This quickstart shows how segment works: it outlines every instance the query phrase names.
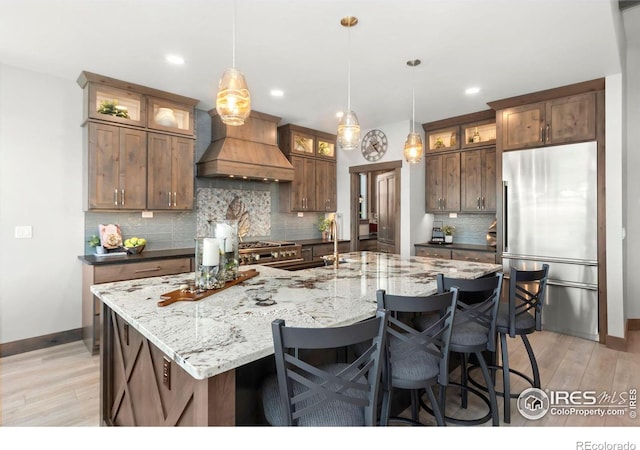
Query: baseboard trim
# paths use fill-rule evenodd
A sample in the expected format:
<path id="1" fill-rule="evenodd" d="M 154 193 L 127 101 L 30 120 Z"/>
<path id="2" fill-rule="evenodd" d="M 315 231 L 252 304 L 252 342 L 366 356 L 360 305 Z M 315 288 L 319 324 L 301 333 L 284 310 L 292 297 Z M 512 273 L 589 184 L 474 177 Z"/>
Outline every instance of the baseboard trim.
<path id="1" fill-rule="evenodd" d="M 636 331 L 640 330 L 640 318 L 634 318 L 632 319 L 627 319 L 627 329 L 631 331 Z"/>
<path id="2" fill-rule="evenodd" d="M 0 358 L 22 353 L 54 346 L 71 342 L 82 339 L 82 328 L 69 330 L 16 341 L 0 344 Z"/>

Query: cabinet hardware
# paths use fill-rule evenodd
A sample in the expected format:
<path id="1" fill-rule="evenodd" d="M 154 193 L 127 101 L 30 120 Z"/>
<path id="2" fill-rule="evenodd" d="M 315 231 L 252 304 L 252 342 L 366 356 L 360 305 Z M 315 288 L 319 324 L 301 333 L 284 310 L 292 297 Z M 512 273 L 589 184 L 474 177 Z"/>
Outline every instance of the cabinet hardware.
<path id="1" fill-rule="evenodd" d="M 121 206 L 125 206 L 125 191 L 123 188 L 121 191 Z"/>
<path id="2" fill-rule="evenodd" d="M 171 208 L 172 204 L 171 200 L 172 196 L 170 190 L 168 193 L 168 207 Z"/>
<path id="3" fill-rule="evenodd" d="M 480 197 L 477 197 L 477 209 L 480 210 L 481 208 Z"/>
<path id="4" fill-rule="evenodd" d="M 177 192 L 174 191 L 173 196 L 174 196 L 173 205 L 175 208 L 177 205 Z"/>
<path id="5" fill-rule="evenodd" d="M 547 144 L 550 140 L 550 126 L 548 123 L 546 127 L 545 137 Z"/>
<path id="6" fill-rule="evenodd" d="M 163 384 L 166 385 L 167 389 L 171 391 L 171 378 L 170 374 L 171 372 L 171 361 L 165 356 L 163 356 Z"/>
<path id="7" fill-rule="evenodd" d="M 116 189 L 114 189 L 114 205 L 117 206 L 118 206 L 118 190 Z"/>
<path id="8" fill-rule="evenodd" d="M 123 329 L 125 345 L 129 346 L 129 325 L 125 323 Z"/>
<path id="9" fill-rule="evenodd" d="M 158 271 L 162 268 L 158 267 L 154 267 L 154 268 L 145 269 L 141 269 L 134 271 L 134 273 L 138 273 L 151 272 Z"/>
<path id="10" fill-rule="evenodd" d="M 485 197 L 482 197 L 481 205 L 483 210 L 485 209 Z"/>

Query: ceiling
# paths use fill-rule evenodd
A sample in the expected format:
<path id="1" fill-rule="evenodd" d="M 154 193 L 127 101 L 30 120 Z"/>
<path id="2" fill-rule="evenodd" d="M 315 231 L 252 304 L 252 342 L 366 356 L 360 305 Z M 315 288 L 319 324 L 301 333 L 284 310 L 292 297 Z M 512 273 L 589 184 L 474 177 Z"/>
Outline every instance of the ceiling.
<path id="1" fill-rule="evenodd" d="M 351 105 L 364 129 L 407 120 L 411 118 L 411 89 L 415 86 L 416 122 L 421 123 L 487 109 L 487 102 L 621 72 L 616 39 L 621 21 L 617 1 L 600 0 L 236 0 L 236 65 L 246 76 L 255 110 L 282 117 L 282 123 L 292 123 L 335 133 L 337 111 L 347 108 L 347 61 L 351 61 Z M 0 62 L 73 80 L 84 70 L 198 99 L 198 109 L 212 110 L 220 76 L 232 62 L 233 1 L 227 0 L 0 0 Z M 350 31 L 339 24 L 341 17 L 349 15 L 358 16 L 359 24 Z M 167 53 L 181 54 L 186 62 L 182 66 L 169 65 L 164 58 Z M 640 26 L 639 6 L 624 10 L 635 13 L 632 22 Z M 464 95 L 465 88 L 478 85 L 480 93 L 473 96 Z M 284 98 L 274 98 L 269 94 L 272 87 L 284 90 Z M 417 58 L 423 62 L 416 69 L 408 68 L 406 61 Z"/>

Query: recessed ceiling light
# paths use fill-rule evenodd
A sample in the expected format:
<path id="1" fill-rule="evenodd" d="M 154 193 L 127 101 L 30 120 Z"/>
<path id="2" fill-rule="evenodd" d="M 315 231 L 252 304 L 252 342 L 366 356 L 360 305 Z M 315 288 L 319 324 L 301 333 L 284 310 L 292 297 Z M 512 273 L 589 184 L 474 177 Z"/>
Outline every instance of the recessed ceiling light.
<path id="1" fill-rule="evenodd" d="M 465 90 L 465 94 L 470 95 L 476 94 L 480 92 L 480 88 L 476 87 L 470 87 Z"/>
<path id="2" fill-rule="evenodd" d="M 275 97 L 283 97 L 284 93 L 285 92 L 280 89 L 272 89 L 270 92 L 271 95 Z"/>
<path id="3" fill-rule="evenodd" d="M 184 60 L 181 56 L 172 54 L 166 56 L 166 60 L 170 63 L 178 65 L 180 65 L 184 64 L 185 61 Z"/>

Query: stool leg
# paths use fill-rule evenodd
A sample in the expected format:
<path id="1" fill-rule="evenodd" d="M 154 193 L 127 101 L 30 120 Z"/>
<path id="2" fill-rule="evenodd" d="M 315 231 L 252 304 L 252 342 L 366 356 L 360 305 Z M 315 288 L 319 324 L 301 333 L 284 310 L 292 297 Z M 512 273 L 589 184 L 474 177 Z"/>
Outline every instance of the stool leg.
<path id="1" fill-rule="evenodd" d="M 530 343 L 526 335 L 521 335 L 524 344 L 528 354 L 530 361 L 533 374 L 534 386 L 532 387 L 540 388 L 540 380 L 539 371 L 535 355 L 532 348 Z"/>
<path id="2" fill-rule="evenodd" d="M 417 422 L 418 421 L 419 413 L 419 397 L 418 392 L 420 392 L 416 389 L 412 389 L 410 395 L 411 393 L 411 408 L 412 420 Z"/>
<path id="3" fill-rule="evenodd" d="M 461 386 L 467 387 L 467 377 L 468 355 L 465 353 L 461 353 Z M 467 390 L 463 388 L 461 391 L 461 407 L 466 409 L 468 405 L 468 395 Z"/>
<path id="4" fill-rule="evenodd" d="M 506 340 L 506 334 L 500 333 L 501 350 L 503 373 L 504 411 L 504 419 L 505 423 L 510 423 L 510 403 L 511 399 L 510 394 L 510 382 L 509 371 L 508 352 Z"/>
<path id="5" fill-rule="evenodd" d="M 383 388 L 382 397 L 382 402 L 380 420 L 380 426 L 387 426 L 390 414 L 390 400 L 391 394 L 390 390 L 392 389 L 391 387 L 387 388 Z"/>
<path id="6" fill-rule="evenodd" d="M 490 406 L 492 417 L 492 426 L 499 426 L 499 418 L 498 413 L 497 400 L 494 385 L 485 360 L 481 352 L 475 352 L 476 357 L 479 363 L 486 383 L 490 401 Z"/>
<path id="7" fill-rule="evenodd" d="M 424 390 L 426 390 L 431 406 L 433 412 L 438 426 L 446 426 L 442 412 L 440 408 L 439 403 L 436 399 L 431 386 L 429 386 Z"/>

